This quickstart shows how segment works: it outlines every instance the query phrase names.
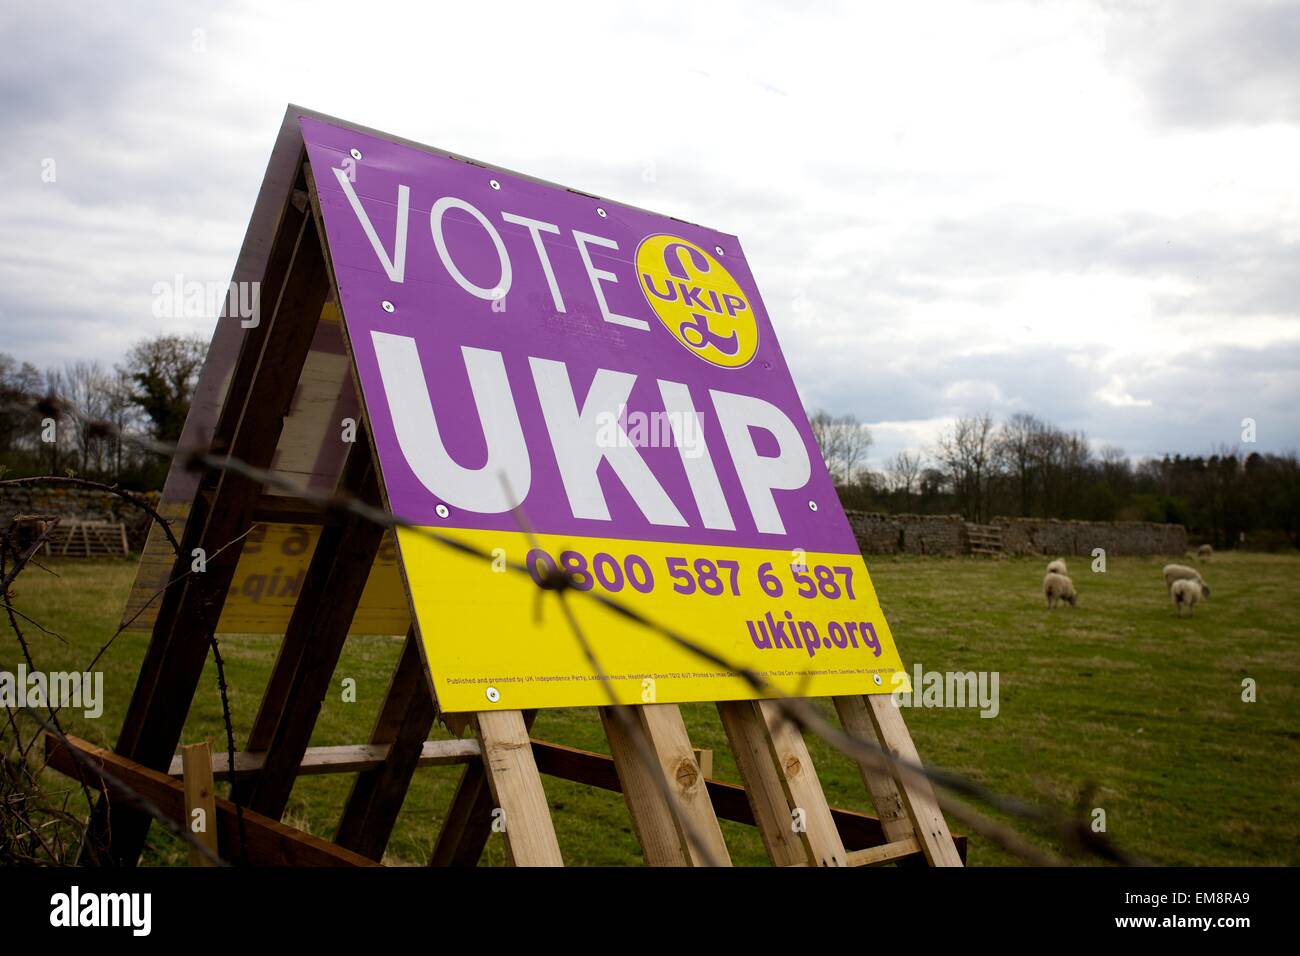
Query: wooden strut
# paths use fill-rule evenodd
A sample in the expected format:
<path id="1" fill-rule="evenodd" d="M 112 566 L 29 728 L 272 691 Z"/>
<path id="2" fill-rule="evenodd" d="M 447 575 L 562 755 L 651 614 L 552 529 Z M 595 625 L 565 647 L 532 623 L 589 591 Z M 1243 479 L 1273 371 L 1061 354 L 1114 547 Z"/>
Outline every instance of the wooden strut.
<path id="1" fill-rule="evenodd" d="M 351 513 L 342 523 L 324 528 L 309 564 L 249 740 L 248 750 L 268 752 L 263 769 L 249 779 L 236 782 L 235 799 L 268 816 L 279 818 L 286 808 L 297 773 L 342 652 L 343 645 L 383 537 L 383 527 Z M 378 504 L 378 482 L 367 440 L 352 444 L 339 483 L 339 493 L 355 495 L 371 507 Z"/>
<path id="2" fill-rule="evenodd" d="M 260 484 L 231 470 L 208 474 L 201 486 L 212 494 L 196 496 L 170 580 L 177 582 L 165 592 L 115 750 L 118 754 L 160 771 L 172 757 L 199 682 L 251 520 Z M 255 467 L 269 468 L 321 311 L 330 292 L 317 224 L 286 202 L 262 287 L 277 290 L 271 312 L 246 332 L 213 438 L 213 446 Z M 101 799 L 93 812 L 87 836 L 87 853 L 104 846 L 115 865 L 134 865 L 143 847 L 149 824 L 148 816 Z"/>
<path id="3" fill-rule="evenodd" d="M 492 833 L 501 831 L 510 862 L 522 866 L 564 865 L 540 774 L 563 770 L 622 793 L 648 865 L 731 864 L 718 817 L 756 824 L 771 862 L 779 866 L 854 866 L 923 858 L 932 865 L 963 865 L 928 782 L 859 767 L 880 819 L 867 825 L 828 805 L 802 734 L 771 701 L 719 702 L 718 710 L 745 788 L 705 779 L 676 704 L 600 707 L 611 758 L 529 740 L 535 712 L 493 711 L 463 715 L 477 741 L 427 741 L 437 712 L 415 615 L 368 745 L 310 749 L 309 741 L 381 540 L 383 529 L 350 515 L 315 519 L 323 527 L 251 732 L 232 769 L 225 753 L 214 756 L 218 776 L 229 777 L 245 812 L 247 847 L 233 842 L 233 803 L 216 801 L 222 854 L 249 862 L 373 863 L 381 859 L 416 767 L 463 762 L 462 776 L 430 860 L 433 865 L 475 865 Z M 195 496 L 172 577 L 179 582 L 166 591 L 114 754 L 83 746 L 120 779 L 147 790 L 165 810 L 184 810 L 184 789 L 167 776 L 238 561 L 242 538 L 257 520 L 308 510 L 264 495 L 258 483 L 231 471 L 208 473 Z M 262 286 L 277 291 L 270 315 L 246 331 L 214 435 L 214 445 L 256 467 L 269 468 L 324 304 L 337 293 L 311 170 L 302 159 L 296 189 L 309 195 L 311 205 L 286 198 Z M 359 770 L 332 844 L 302 834 L 302 845 L 288 850 L 282 816 L 298 774 Z M 914 763 L 918 756 L 900 714 L 887 696 L 836 698 L 835 705 L 845 730 Z M 134 865 L 144 845 L 150 818 L 111 799 L 100 799 L 93 812 L 87 841 L 117 865 Z M 350 448 L 337 490 L 386 507 L 387 497 L 368 433 Z M 61 771 L 76 771 L 65 747 L 51 749 Z M 203 573 L 191 573 L 194 548 L 208 559 Z M 846 851 L 847 836 L 874 841 L 864 849 Z"/>

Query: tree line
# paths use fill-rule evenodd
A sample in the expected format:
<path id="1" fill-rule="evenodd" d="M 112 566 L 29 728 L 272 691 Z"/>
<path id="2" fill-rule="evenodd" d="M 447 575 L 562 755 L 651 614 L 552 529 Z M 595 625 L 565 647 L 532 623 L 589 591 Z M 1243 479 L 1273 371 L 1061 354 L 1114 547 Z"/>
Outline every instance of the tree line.
<path id="1" fill-rule="evenodd" d="M 0 475 L 15 477 L 40 474 L 74 475 L 118 484 L 133 491 L 161 489 L 168 463 L 120 438 L 116 432 L 146 431 L 159 440 L 172 441 L 179 439 L 206 353 L 207 341 L 197 336 L 159 335 L 136 342 L 122 362 L 109 368 L 99 361 L 80 361 L 42 369 L 0 351 Z M 73 405 L 80 417 L 62 416 L 56 422 L 24 409 L 33 396 L 51 396 Z M 90 427 L 81 419 L 112 423 L 113 429 Z"/>
<path id="2" fill-rule="evenodd" d="M 854 416 L 810 412 L 811 429 L 846 508 L 894 513 L 957 514 L 978 523 L 998 515 L 1103 521 L 1130 520 L 1182 523 L 1197 538 L 1221 548 L 1242 545 L 1300 547 L 1300 465 L 1295 454 L 1264 454 L 1225 447 L 1207 456 L 1167 455 L 1135 463 L 1117 446 L 1094 447 L 1082 432 L 1064 430 L 1031 414 L 1017 413 L 998 423 L 988 414 L 957 418 L 930 447 L 896 453 L 879 471 L 866 463 L 873 440 L 870 430 Z M 0 475 L 73 474 L 140 490 L 161 489 L 168 463 L 103 429 L 89 428 L 71 416 L 51 425 L 22 407 L 34 395 L 50 395 L 69 401 L 88 419 L 112 422 L 118 431 L 145 431 L 163 442 L 179 439 L 206 352 L 206 342 L 198 336 L 158 335 L 136 342 L 122 362 L 110 368 L 97 361 L 81 361 L 42 370 L 0 352 Z"/>
<path id="3" fill-rule="evenodd" d="M 959 417 L 928 447 L 896 453 L 879 471 L 865 466 L 872 440 L 870 429 L 851 415 L 836 417 L 820 410 L 809 415 L 814 435 L 846 508 L 893 513 L 956 514 L 979 524 L 997 516 L 1113 521 L 1128 520 L 1184 524 L 1195 539 L 1218 547 L 1300 547 L 1300 465 L 1296 453 L 1270 454 L 1223 447 L 1208 455 L 1169 454 L 1136 462 L 1113 444 L 1095 448 L 1083 432 L 1064 430 L 1031 414 L 1017 413 L 1000 422 L 987 414 Z"/>

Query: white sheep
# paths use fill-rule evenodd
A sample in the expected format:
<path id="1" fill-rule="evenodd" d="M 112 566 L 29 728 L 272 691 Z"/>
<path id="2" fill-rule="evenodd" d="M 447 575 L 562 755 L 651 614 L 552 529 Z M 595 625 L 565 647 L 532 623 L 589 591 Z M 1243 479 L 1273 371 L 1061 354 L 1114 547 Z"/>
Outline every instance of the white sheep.
<path id="1" fill-rule="evenodd" d="M 1167 588 L 1172 595 L 1173 585 L 1180 580 L 1195 580 L 1200 586 L 1201 596 L 1208 599 L 1210 595 L 1210 588 L 1196 569 L 1181 564 L 1169 564 L 1163 567 L 1163 574 Z"/>
<path id="2" fill-rule="evenodd" d="M 1199 560 L 1207 562 L 1210 560 L 1213 554 L 1213 549 L 1211 545 L 1207 543 L 1200 546 L 1197 550 L 1197 556 Z"/>
<path id="3" fill-rule="evenodd" d="M 1183 578 L 1174 582 L 1171 588 L 1171 595 L 1179 617 L 1183 616 L 1184 606 L 1188 609 L 1189 613 L 1194 613 L 1194 608 L 1202 596 L 1203 589 L 1201 583 L 1194 579 Z"/>
<path id="4" fill-rule="evenodd" d="M 1046 597 L 1049 610 L 1054 609 L 1058 600 L 1066 602 L 1071 606 L 1076 606 L 1078 597 L 1070 578 L 1066 575 L 1054 573 L 1047 573 L 1043 580 L 1043 591 Z"/>
<path id="5" fill-rule="evenodd" d="M 1064 559 L 1058 558 L 1048 564 L 1046 570 L 1047 574 L 1055 574 L 1068 576 L 1068 568 Z"/>

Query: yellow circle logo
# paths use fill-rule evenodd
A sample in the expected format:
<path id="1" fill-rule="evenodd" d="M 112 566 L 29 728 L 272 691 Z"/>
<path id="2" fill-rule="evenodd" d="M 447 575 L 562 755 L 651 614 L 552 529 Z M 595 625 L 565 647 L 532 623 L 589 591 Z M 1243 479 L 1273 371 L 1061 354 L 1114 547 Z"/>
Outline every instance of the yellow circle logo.
<path id="1" fill-rule="evenodd" d="M 746 296 L 738 283 L 714 257 L 697 245 L 679 237 L 667 235 L 654 235 L 643 240 L 637 249 L 636 266 L 640 285 L 652 309 L 663 324 L 682 345 L 704 360 L 723 368 L 739 368 L 754 358 L 758 343 L 757 322 Z"/>

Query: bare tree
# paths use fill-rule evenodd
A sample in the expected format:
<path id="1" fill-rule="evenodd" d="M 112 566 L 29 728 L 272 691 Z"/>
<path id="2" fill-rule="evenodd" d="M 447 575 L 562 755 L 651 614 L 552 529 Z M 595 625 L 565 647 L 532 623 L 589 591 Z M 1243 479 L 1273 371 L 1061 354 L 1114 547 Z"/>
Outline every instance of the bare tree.
<path id="1" fill-rule="evenodd" d="M 838 485 L 847 485 L 853 481 L 873 441 L 869 428 L 852 415 L 833 417 L 827 412 L 820 410 L 809 416 L 812 432 L 833 481 Z"/>
<path id="2" fill-rule="evenodd" d="M 892 456 L 887 465 L 887 473 L 889 477 L 889 487 L 896 492 L 902 492 L 905 500 L 910 499 L 921 474 L 923 462 L 920 454 L 904 451 Z"/>
<path id="3" fill-rule="evenodd" d="M 1019 503 L 1021 516 L 1028 516 L 1032 513 L 1037 476 L 1035 470 L 1043 435 L 1049 430 L 1049 426 L 1032 415 L 1025 413 L 1016 413 L 1003 423 L 998 432 L 995 448 L 998 463 L 1014 484 Z"/>
<path id="4" fill-rule="evenodd" d="M 935 456 L 945 469 L 964 514 L 971 521 L 983 521 L 987 516 L 990 478 L 993 470 L 993 419 L 987 414 L 959 418 L 940 437 L 937 443 Z"/>
<path id="5" fill-rule="evenodd" d="M 77 469 L 84 473 L 103 474 L 111 468 L 112 447 L 104 430 L 90 427 L 86 421 L 100 421 L 109 418 L 114 400 L 112 376 L 96 361 L 79 361 L 66 365 L 59 379 L 61 387 L 58 394 L 72 403 L 79 416 L 65 419 L 59 426 L 68 430 L 77 458 Z"/>

